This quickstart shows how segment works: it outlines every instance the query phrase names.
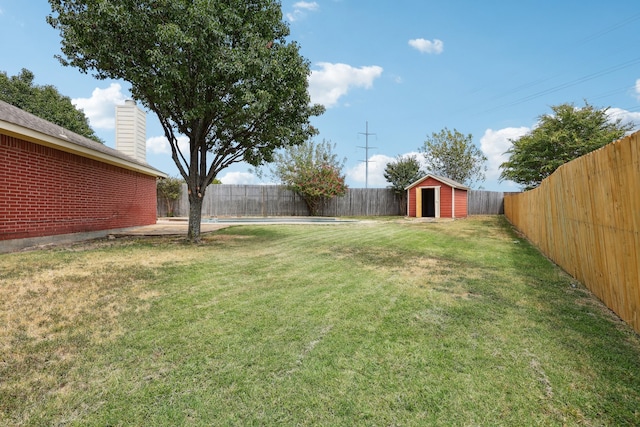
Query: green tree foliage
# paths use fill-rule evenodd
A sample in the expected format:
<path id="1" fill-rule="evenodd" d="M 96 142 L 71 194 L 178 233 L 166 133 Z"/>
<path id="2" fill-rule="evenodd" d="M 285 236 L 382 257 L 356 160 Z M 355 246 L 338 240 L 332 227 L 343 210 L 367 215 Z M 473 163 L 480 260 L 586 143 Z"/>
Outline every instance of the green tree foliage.
<path id="1" fill-rule="evenodd" d="M 167 210 L 167 216 L 171 217 L 174 216 L 174 209 L 175 203 L 180 197 L 182 193 L 182 185 L 185 181 L 181 178 L 177 177 L 169 177 L 167 178 L 158 180 L 157 184 L 157 188 L 158 192 L 162 198 L 165 202 Z"/>
<path id="2" fill-rule="evenodd" d="M 19 108 L 43 119 L 56 124 L 64 128 L 98 142 L 103 143 L 90 126 L 89 121 L 83 111 L 77 109 L 72 103 L 70 98 L 59 93 L 57 89 L 51 85 L 40 86 L 34 84 L 35 75 L 24 67 L 18 75 L 9 77 L 5 72 L 0 72 L 0 100 Z"/>
<path id="3" fill-rule="evenodd" d="M 567 103 L 551 107 L 553 114 L 540 115 L 537 127 L 517 140 L 512 140 L 512 146 L 507 152 L 511 157 L 500 166 L 502 170 L 500 178 L 504 180 L 510 180 L 522 185 L 524 189 L 531 189 L 537 187 L 543 179 L 549 176 L 561 165 L 618 139 L 633 128 L 633 124 L 623 124 L 621 119 L 612 121 L 607 113 L 608 108 L 598 109 L 585 102 L 585 107 L 579 108 Z"/>
<path id="4" fill-rule="evenodd" d="M 460 183 L 470 186 L 485 179 L 487 157 L 472 143 L 472 134 L 464 135 L 455 129 L 451 131 L 445 128 L 438 133 L 433 133 L 426 140 L 420 150 L 424 155 L 426 162 L 426 168 L 429 173 L 451 179 Z"/>
<path id="5" fill-rule="evenodd" d="M 132 96 L 157 115 L 172 149 L 172 157 L 187 184 L 190 208 L 188 239 L 199 242 L 202 204 L 205 191 L 220 171 L 234 163 L 244 161 L 255 166 L 272 160 L 274 152 L 279 148 L 301 144 L 316 133 L 309 121 L 310 117 L 323 113 L 323 107 L 310 104 L 308 89 L 309 62 L 300 55 L 298 44 L 287 40 L 289 28 L 283 20 L 280 3 L 275 0 L 215 0 L 203 1 L 181 0 L 48 0 L 53 10 L 47 21 L 61 32 L 63 57 L 58 57 L 64 65 L 74 66 L 85 72 L 93 71 L 97 78 L 121 79 L 130 83 Z M 183 152 L 176 141 L 179 134 L 189 137 L 189 151 Z"/>
<path id="6" fill-rule="evenodd" d="M 406 214 L 407 203 L 407 192 L 405 188 L 419 179 L 426 174 L 421 169 L 420 163 L 415 155 L 409 155 L 405 156 L 397 156 L 395 160 L 388 163 L 385 168 L 384 173 L 384 177 L 391 185 L 389 186 L 397 196 L 402 214 Z"/>
<path id="7" fill-rule="evenodd" d="M 311 215 L 319 215 L 327 201 L 336 196 L 343 196 L 346 192 L 347 188 L 342 170 L 345 160 L 340 161 L 333 151 L 335 145 L 326 140 L 319 144 L 309 140 L 301 145 L 288 147 L 283 151 L 276 153 L 271 172 L 273 177 L 301 196 L 305 201 Z"/>

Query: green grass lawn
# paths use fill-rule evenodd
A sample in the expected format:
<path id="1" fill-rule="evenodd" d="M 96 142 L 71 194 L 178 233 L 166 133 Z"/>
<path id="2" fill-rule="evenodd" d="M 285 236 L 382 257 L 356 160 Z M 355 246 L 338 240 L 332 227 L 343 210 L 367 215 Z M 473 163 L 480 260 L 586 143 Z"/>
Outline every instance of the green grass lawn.
<path id="1" fill-rule="evenodd" d="M 399 426 L 428 425 L 640 425 L 640 337 L 607 310 L 592 295 L 515 234 L 502 217 L 479 217 L 447 223 L 423 223 L 404 220 L 327 225 L 250 225 L 227 228 L 206 236 L 202 245 L 194 246 L 169 238 L 106 241 L 0 256 L 0 425 L 324 425 Z"/>

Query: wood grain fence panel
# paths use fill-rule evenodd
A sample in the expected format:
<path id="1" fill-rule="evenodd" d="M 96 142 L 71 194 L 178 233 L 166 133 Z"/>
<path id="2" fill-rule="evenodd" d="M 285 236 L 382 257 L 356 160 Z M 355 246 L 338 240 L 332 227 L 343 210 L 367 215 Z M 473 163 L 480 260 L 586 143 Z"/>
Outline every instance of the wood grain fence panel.
<path id="1" fill-rule="evenodd" d="M 609 307 L 640 333 L 640 133 L 636 133 L 562 166 L 535 189 L 521 194 L 506 195 L 504 202 L 505 215 L 535 245 L 546 255 L 586 286 Z"/>
<path id="2" fill-rule="evenodd" d="M 325 207 L 323 214 L 329 216 L 385 216 L 400 215 L 400 207 L 394 193 L 390 189 L 382 188 L 364 189 L 360 188 L 348 189 L 346 196 L 332 199 Z"/>
<path id="3" fill-rule="evenodd" d="M 283 186 L 265 185 L 222 185 L 210 185 L 205 192 L 202 215 L 207 216 L 308 216 L 309 212 L 304 201 L 300 196 Z M 400 207 L 394 193 L 389 189 L 384 188 L 364 189 L 348 189 L 345 196 L 330 200 L 324 208 L 321 214 L 328 216 L 400 215 Z M 188 216 L 189 207 L 186 184 L 183 184 L 182 193 L 174 208 L 175 216 Z M 158 199 L 158 216 L 166 216 L 166 208 L 163 201 Z"/>
<path id="4" fill-rule="evenodd" d="M 468 193 L 468 215 L 496 215 L 504 213 L 504 207 L 503 203 L 504 199 L 504 192 L 470 190 Z"/>

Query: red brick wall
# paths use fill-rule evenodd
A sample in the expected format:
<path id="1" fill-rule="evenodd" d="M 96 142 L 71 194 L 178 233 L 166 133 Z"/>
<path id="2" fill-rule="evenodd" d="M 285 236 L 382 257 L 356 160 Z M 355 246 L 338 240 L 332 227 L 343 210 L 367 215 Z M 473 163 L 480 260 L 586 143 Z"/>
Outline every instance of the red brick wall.
<path id="1" fill-rule="evenodd" d="M 16 239 L 52 235 L 113 229 L 156 223 L 156 178 L 122 168 L 0 134 L 0 240 Z"/>

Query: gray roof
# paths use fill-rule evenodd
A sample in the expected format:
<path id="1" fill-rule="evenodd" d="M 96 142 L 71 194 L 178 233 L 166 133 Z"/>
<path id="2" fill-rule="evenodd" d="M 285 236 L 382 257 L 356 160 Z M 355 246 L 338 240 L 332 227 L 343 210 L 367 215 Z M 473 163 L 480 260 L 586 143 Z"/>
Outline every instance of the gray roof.
<path id="1" fill-rule="evenodd" d="M 469 187 L 466 186 L 451 179 L 444 177 L 436 175 L 431 174 L 427 174 L 411 184 L 404 189 L 408 190 L 419 184 L 422 181 L 430 177 L 447 185 L 454 188 L 458 189 L 469 190 Z"/>
<path id="2" fill-rule="evenodd" d="M 105 159 L 113 159 L 110 163 L 121 164 L 129 168 L 138 169 L 146 174 L 150 174 L 156 173 L 157 176 L 166 177 L 167 175 L 151 166 L 117 150 L 68 130 L 56 124 L 47 121 L 3 101 L 0 101 L 0 130 L 6 130 L 7 126 L 1 122 L 13 124 L 30 131 L 34 131 L 37 135 L 28 140 L 38 143 L 32 139 L 40 140 L 40 136 L 46 136 L 54 138 L 47 138 L 52 145 L 56 145 L 55 139 L 61 144 L 59 148 L 65 151 L 71 151 L 77 154 L 86 156 L 87 153 L 94 152 L 98 158 Z M 77 151 L 73 150 L 72 147 L 77 147 Z"/>

